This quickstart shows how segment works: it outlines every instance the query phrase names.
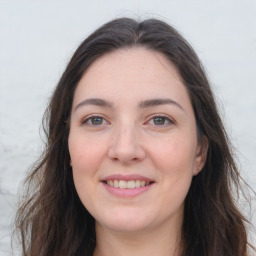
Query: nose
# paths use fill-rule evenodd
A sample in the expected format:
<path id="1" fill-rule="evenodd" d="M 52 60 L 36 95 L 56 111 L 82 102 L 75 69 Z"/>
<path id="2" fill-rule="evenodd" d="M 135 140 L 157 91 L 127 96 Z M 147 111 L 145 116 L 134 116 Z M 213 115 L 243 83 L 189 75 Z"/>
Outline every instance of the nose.
<path id="1" fill-rule="evenodd" d="M 118 128 L 116 132 L 113 135 L 112 141 L 108 152 L 108 157 L 112 159 L 113 160 L 118 161 L 124 164 L 129 164 L 141 161 L 145 158 L 146 154 L 146 153 L 143 147 L 140 143 L 140 137 L 137 130 L 136 131 L 136 127 L 129 127 L 124 125 L 124 126 Z"/>

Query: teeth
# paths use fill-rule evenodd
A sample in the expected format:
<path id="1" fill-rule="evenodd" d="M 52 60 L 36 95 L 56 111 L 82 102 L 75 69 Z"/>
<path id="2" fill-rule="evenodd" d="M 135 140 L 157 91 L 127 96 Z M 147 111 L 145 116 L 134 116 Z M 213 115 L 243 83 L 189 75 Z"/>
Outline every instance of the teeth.
<path id="1" fill-rule="evenodd" d="M 140 180 L 136 180 L 135 182 L 135 186 L 136 188 L 140 187 Z"/>
<path id="2" fill-rule="evenodd" d="M 114 187 L 118 187 L 117 188 L 119 187 L 119 183 L 118 180 L 114 180 Z M 111 186 L 110 183 L 109 185 Z"/>
<path id="3" fill-rule="evenodd" d="M 120 180 L 119 183 L 118 187 L 123 189 L 127 188 L 127 182 L 126 182 L 122 180 Z"/>
<path id="4" fill-rule="evenodd" d="M 131 181 L 128 181 L 127 184 L 126 188 L 132 189 L 135 188 L 135 183 L 132 179 Z"/>
<path id="5" fill-rule="evenodd" d="M 142 187 L 150 184 L 150 182 L 143 181 L 139 180 L 131 180 L 127 181 L 121 180 L 108 180 L 107 183 L 109 186 L 123 189 L 127 189 L 125 188 L 132 189 Z"/>

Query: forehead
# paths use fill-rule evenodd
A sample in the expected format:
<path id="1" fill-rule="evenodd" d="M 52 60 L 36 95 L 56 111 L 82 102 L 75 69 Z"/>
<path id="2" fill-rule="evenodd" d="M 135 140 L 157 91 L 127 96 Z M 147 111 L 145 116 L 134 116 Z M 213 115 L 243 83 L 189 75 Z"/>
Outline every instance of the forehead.
<path id="1" fill-rule="evenodd" d="M 77 103 L 87 97 L 103 97 L 116 102 L 121 101 L 119 103 L 144 99 L 155 97 L 160 98 L 168 96 L 182 101 L 187 100 L 189 101 L 187 91 L 177 70 L 173 63 L 162 53 L 140 47 L 122 49 L 106 54 L 94 61 L 86 71 L 79 82 L 75 92 L 74 103 Z"/>
<path id="2" fill-rule="evenodd" d="M 105 54 L 94 61 L 89 67 L 83 75 L 82 79 L 86 77 L 87 81 L 89 79 L 88 75 L 94 79 L 99 78 L 103 75 L 107 78 L 112 78 L 115 73 L 115 80 L 119 77 L 126 80 L 135 78 L 138 82 L 138 78 L 144 79 L 147 78 L 149 79 L 156 76 L 161 77 L 166 77 L 166 72 L 178 80 L 182 81 L 182 80 L 175 66 L 163 53 L 153 50 L 142 47 L 136 46 L 138 47 L 119 49 L 109 53 Z"/>

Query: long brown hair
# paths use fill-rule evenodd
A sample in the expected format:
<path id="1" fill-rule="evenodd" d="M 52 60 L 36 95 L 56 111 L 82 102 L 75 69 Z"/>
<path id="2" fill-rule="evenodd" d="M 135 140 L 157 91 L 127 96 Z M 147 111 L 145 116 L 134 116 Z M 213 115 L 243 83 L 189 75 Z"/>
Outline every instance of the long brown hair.
<path id="1" fill-rule="evenodd" d="M 216 104 L 204 70 L 195 52 L 188 43 L 174 28 L 159 20 L 150 19 L 139 22 L 128 18 L 121 18 L 107 23 L 90 35 L 77 49 L 62 76 L 54 92 L 44 117 L 44 127 L 47 138 L 44 152 L 26 180 L 27 188 L 24 199 L 17 213 L 16 223 L 21 239 L 22 247 L 24 256 L 63 255 L 67 256 L 80 255 L 92 256 L 96 243 L 94 224 L 94 219 L 82 204 L 78 196 L 74 186 L 68 148 L 69 122 L 74 92 L 79 81 L 87 68 L 91 65 L 94 60 L 105 54 L 118 49 L 139 46 L 163 53 L 177 68 L 190 96 L 196 119 L 199 140 L 204 136 L 208 141 L 208 153 L 206 163 L 202 171 L 193 178 L 191 187 L 185 200 L 184 219 L 182 233 L 182 256 L 248 256 L 248 241 L 246 227 L 247 221 L 241 214 L 236 206 L 236 199 L 231 195 L 236 191 L 242 191 L 241 178 L 232 154 L 232 148 L 217 110 Z"/>

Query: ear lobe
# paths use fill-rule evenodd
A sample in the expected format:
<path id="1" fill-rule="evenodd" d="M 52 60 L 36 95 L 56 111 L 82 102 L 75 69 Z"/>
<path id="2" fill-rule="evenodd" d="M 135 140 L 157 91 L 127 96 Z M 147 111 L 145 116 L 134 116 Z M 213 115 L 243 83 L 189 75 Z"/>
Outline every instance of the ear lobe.
<path id="1" fill-rule="evenodd" d="M 207 157 L 208 148 L 209 144 L 208 140 L 204 135 L 201 139 L 200 143 L 198 143 L 198 145 L 195 160 L 193 175 L 196 176 L 203 168 L 205 164 Z"/>

